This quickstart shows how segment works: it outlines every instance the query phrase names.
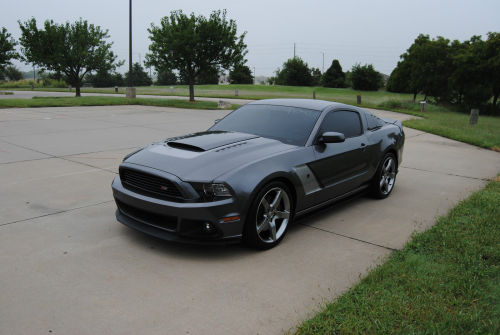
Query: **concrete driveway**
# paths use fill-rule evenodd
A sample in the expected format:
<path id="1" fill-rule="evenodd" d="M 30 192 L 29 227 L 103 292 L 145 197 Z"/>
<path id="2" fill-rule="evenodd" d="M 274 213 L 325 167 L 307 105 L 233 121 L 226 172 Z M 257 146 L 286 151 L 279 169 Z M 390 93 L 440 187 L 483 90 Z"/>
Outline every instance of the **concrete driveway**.
<path id="1" fill-rule="evenodd" d="M 277 334 L 289 330 L 316 311 L 326 299 L 333 298 L 350 287 L 394 249 L 401 248 L 414 230 L 425 229 L 460 200 L 481 187 L 500 170 L 500 154 L 406 128 L 407 138 L 403 162 L 393 195 L 385 200 L 374 200 L 363 196 L 303 218 L 294 225 L 280 247 L 264 252 L 257 252 L 241 246 L 201 247 L 170 244 L 138 233 L 116 222 L 110 184 L 124 155 L 139 146 L 168 137 L 207 128 L 226 111 L 198 111 L 137 106 L 16 109 L 0 109 L 0 334 Z M 408 116 L 387 112 L 376 113 L 400 119 Z"/>

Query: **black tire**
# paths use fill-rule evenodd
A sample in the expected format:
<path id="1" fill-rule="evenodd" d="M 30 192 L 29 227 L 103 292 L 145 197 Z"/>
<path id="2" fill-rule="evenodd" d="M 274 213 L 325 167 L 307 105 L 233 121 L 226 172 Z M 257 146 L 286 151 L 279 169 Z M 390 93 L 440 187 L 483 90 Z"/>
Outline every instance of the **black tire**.
<path id="1" fill-rule="evenodd" d="M 294 214 L 294 202 L 291 191 L 285 183 L 278 181 L 274 181 L 264 186 L 257 194 L 251 204 L 244 227 L 243 239 L 246 244 L 254 248 L 262 250 L 270 249 L 279 244 L 286 234 L 289 225 L 292 223 Z M 281 192 L 281 197 L 278 196 L 278 192 Z"/>
<path id="2" fill-rule="evenodd" d="M 391 193 L 394 187 L 396 181 L 397 161 L 395 156 L 391 153 L 387 153 L 380 162 L 377 170 L 373 178 L 371 187 L 372 191 L 372 195 L 376 198 L 381 199 L 387 198 Z"/>

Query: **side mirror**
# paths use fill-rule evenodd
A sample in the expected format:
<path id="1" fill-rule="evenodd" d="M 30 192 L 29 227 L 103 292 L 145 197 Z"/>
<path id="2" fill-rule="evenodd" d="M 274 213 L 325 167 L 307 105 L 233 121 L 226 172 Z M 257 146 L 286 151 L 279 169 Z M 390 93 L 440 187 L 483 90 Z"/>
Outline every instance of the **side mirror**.
<path id="1" fill-rule="evenodd" d="M 214 124 L 216 124 L 222 119 L 216 119 L 214 122 Z"/>
<path id="2" fill-rule="evenodd" d="M 345 141 L 345 137 L 344 134 L 336 132 L 326 132 L 322 134 L 322 135 L 319 139 L 320 143 L 340 143 Z"/>

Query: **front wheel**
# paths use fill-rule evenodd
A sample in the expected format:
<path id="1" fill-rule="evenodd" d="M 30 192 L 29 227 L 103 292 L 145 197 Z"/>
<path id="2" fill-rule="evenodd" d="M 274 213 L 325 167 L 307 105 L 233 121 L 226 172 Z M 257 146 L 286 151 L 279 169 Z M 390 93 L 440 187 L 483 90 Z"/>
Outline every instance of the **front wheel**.
<path id="1" fill-rule="evenodd" d="M 388 197 L 393 190 L 396 179 L 396 160 L 395 156 L 391 153 L 387 153 L 384 157 L 373 179 L 372 184 L 372 192 L 375 197 L 381 199 Z"/>
<path id="2" fill-rule="evenodd" d="M 250 208 L 245 225 L 244 239 L 247 244 L 258 249 L 268 249 L 273 247 L 280 243 L 286 233 L 287 229 L 293 218 L 294 210 L 294 204 L 288 186 L 282 182 L 276 181 L 268 184 L 259 191 Z"/>

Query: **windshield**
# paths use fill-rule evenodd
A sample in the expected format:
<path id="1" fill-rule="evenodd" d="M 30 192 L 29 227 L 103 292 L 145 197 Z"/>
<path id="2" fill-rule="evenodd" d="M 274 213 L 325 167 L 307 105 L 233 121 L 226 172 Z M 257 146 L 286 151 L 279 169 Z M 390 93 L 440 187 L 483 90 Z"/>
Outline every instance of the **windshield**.
<path id="1" fill-rule="evenodd" d="M 270 105 L 254 105 L 250 104 L 241 107 L 228 115 L 208 130 L 220 130 L 241 132 L 278 140 L 285 143 L 300 146 L 304 146 L 320 114 L 320 111 L 293 107 Z"/>

